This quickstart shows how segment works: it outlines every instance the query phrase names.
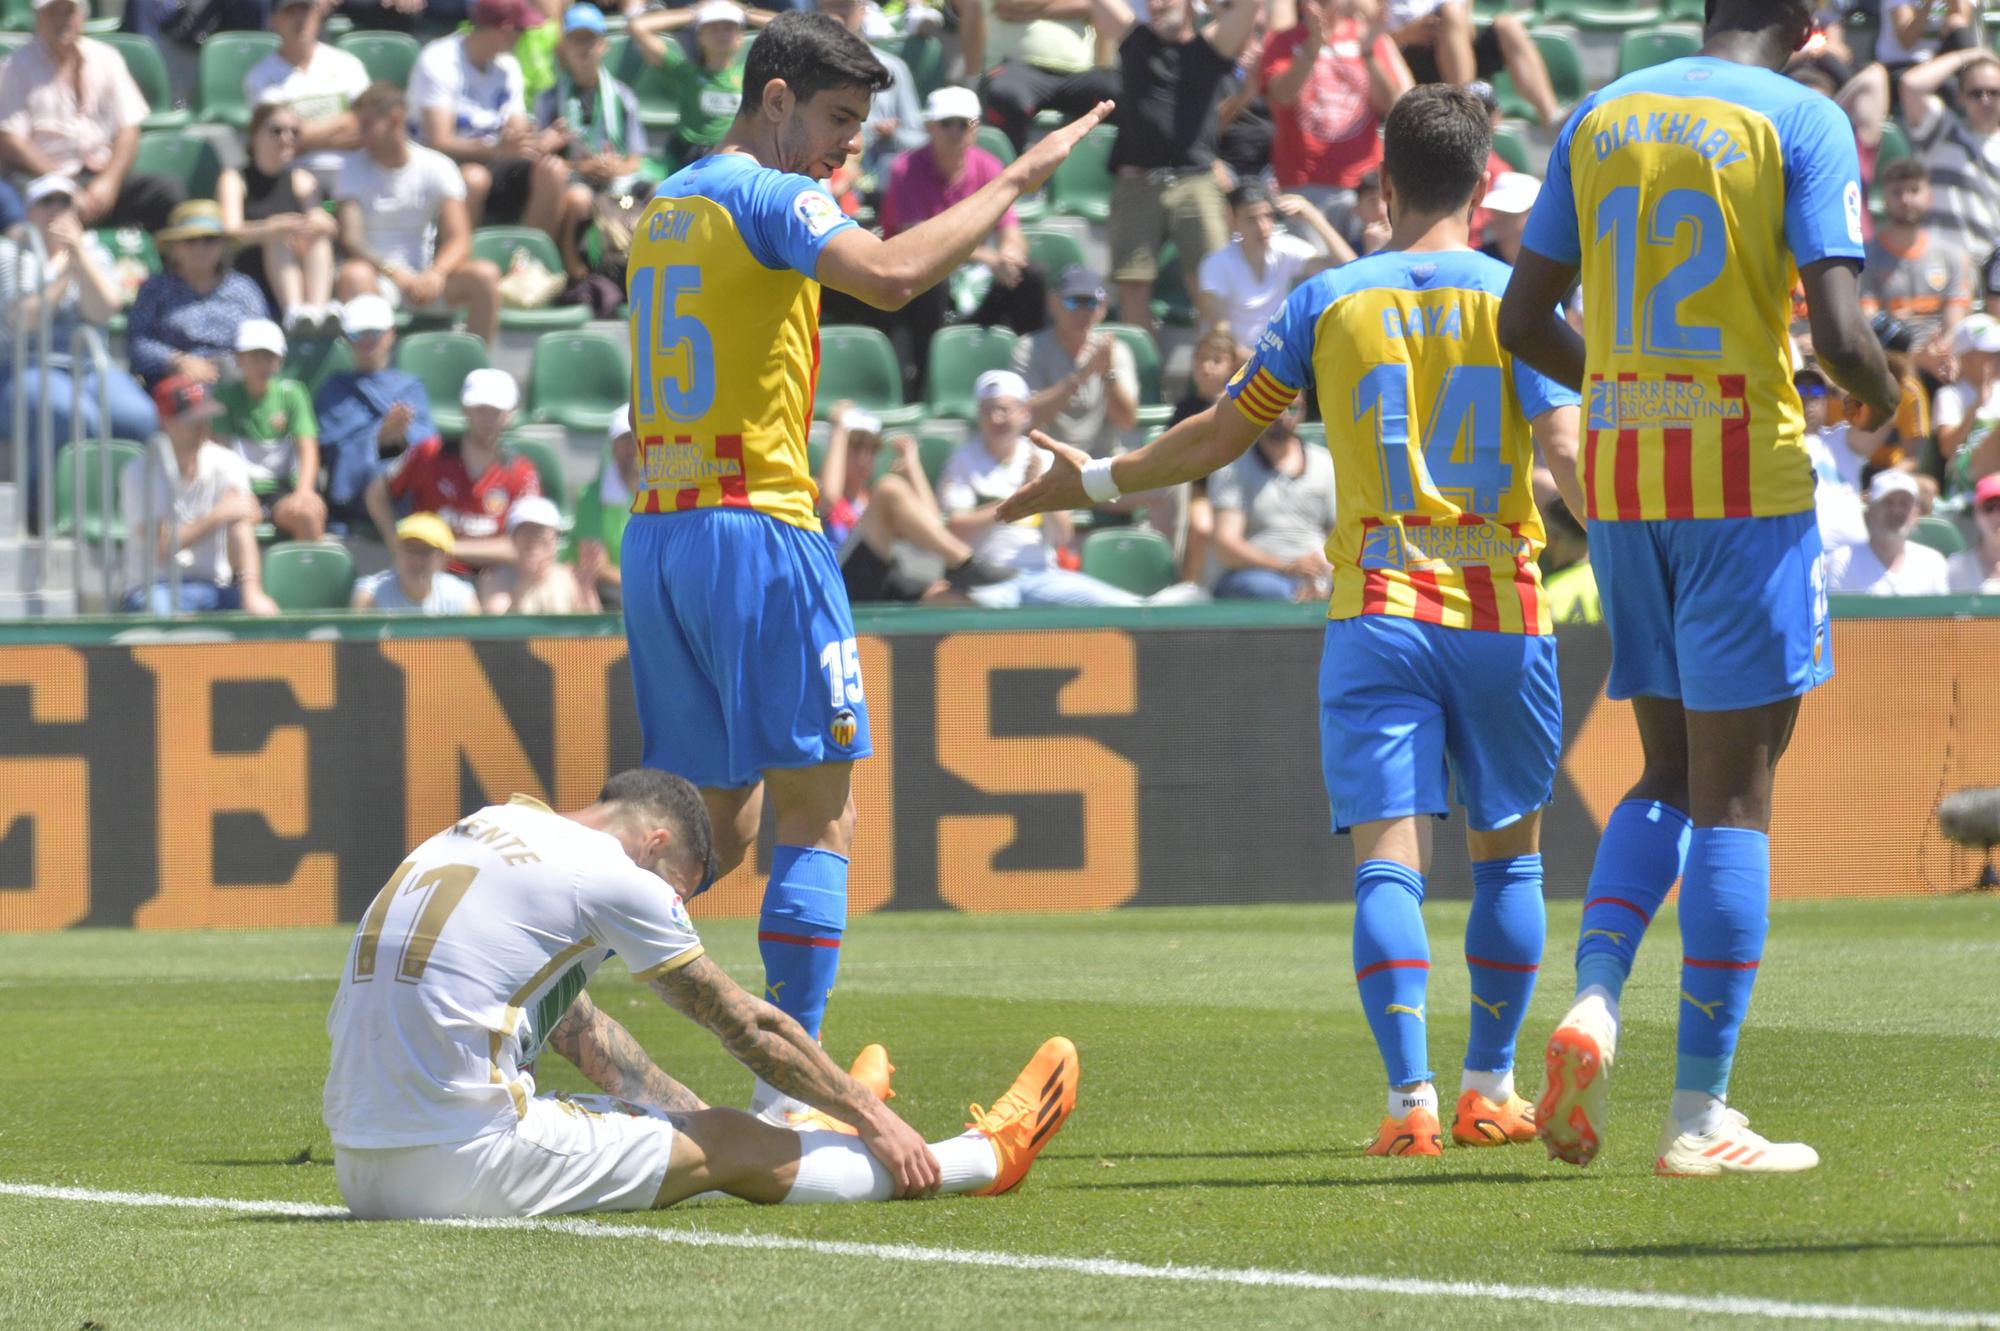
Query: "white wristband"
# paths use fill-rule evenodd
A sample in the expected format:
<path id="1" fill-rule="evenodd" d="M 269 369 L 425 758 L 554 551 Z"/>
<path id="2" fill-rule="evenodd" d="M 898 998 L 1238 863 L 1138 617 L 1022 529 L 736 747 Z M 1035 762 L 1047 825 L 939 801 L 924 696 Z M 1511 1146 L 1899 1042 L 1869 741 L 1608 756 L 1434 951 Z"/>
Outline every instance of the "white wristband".
<path id="1" fill-rule="evenodd" d="M 1113 459 L 1092 459 L 1082 467 L 1081 478 L 1083 488 L 1093 503 L 1108 503 L 1121 499 L 1121 493 L 1112 475 Z"/>

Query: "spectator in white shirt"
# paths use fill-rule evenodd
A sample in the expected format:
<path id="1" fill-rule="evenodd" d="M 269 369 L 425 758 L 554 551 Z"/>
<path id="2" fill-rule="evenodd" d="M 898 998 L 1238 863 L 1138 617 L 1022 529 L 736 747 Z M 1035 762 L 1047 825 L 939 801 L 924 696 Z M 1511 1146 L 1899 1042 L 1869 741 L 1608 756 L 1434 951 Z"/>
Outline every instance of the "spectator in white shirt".
<path id="1" fill-rule="evenodd" d="M 275 0 L 270 24 L 281 40 L 278 49 L 253 65 L 244 79 L 246 101 L 253 109 L 271 101 L 289 108 L 299 120 L 299 165 L 312 172 L 323 193 L 330 191 L 346 154 L 360 147 L 359 128 L 350 107 L 371 82 L 366 69 L 356 56 L 319 40 L 323 19 L 332 6 L 330 0 Z"/>
<path id="2" fill-rule="evenodd" d="M 438 615 L 482 613 L 474 585 L 445 571 L 445 565 L 455 548 L 455 538 L 448 524 L 434 513 L 422 512 L 403 517 L 395 526 L 396 544 L 394 567 L 359 579 L 352 594 L 351 609 L 382 612 Z"/>
<path id="3" fill-rule="evenodd" d="M 491 343 L 498 333 L 500 273 L 493 263 L 473 257 L 464 183 L 457 168 L 440 154 L 408 140 L 404 90 L 386 82 L 372 85 L 354 104 L 364 146 L 343 167 L 336 187 L 341 245 L 349 257 L 340 270 L 339 295 L 344 302 L 369 293 L 412 308 L 466 308 L 469 329 Z"/>
<path id="4" fill-rule="evenodd" d="M 1886 596 L 1944 595 L 1949 591 L 1945 557 L 1936 551 L 1908 540 L 1919 522 L 1919 486 L 1908 473 L 1888 468 L 1875 474 L 1869 486 L 1865 519 L 1869 538 L 1864 542 L 1840 547 L 1828 553 L 1826 564 L 1827 585 L 1832 592 Z"/>
<path id="5" fill-rule="evenodd" d="M 1243 344 L 1252 345 L 1295 286 L 1324 269 L 1352 260 L 1354 253 L 1319 209 L 1297 194 L 1274 198 L 1261 182 L 1251 181 L 1239 185 L 1227 195 L 1234 240 L 1206 257 L 1199 266 L 1197 302 L 1203 331 L 1225 324 Z M 1315 232 L 1327 251 L 1321 254 L 1312 244 L 1279 228 L 1279 217 L 1299 219 Z"/>
<path id="6" fill-rule="evenodd" d="M 1978 449 L 2000 421 L 2000 323 L 1984 315 L 1971 315 L 1962 322 L 1954 334 L 1953 350 L 1958 368 L 1957 380 L 1940 388 L 1933 400 L 1932 421 L 1933 439 L 1949 473 L 1963 469 L 1955 464 L 1961 449 Z"/>
<path id="7" fill-rule="evenodd" d="M 1956 593 L 1975 592 L 1990 595 L 2000 595 L 2000 473 L 1982 477 L 1975 488 L 1973 498 L 1978 540 L 1971 548 L 1953 555 L 1946 561 L 1950 591 Z"/>
<path id="8" fill-rule="evenodd" d="M 1307 447 L 1296 432 L 1304 411 L 1297 401 L 1266 428 L 1247 453 L 1209 478 L 1208 488 L 1215 515 L 1215 554 L 1225 571 L 1214 589 L 1217 598 L 1309 601 L 1325 599 L 1330 593 L 1331 567 L 1322 552 L 1335 520 L 1335 472 L 1326 449 Z"/>
<path id="9" fill-rule="evenodd" d="M 572 136 L 561 122 L 537 131 L 526 107 L 523 71 L 512 53 L 523 31 L 540 26 L 547 17 L 531 0 L 473 0 L 470 30 L 440 39 L 423 48 L 409 80 L 409 102 L 417 121 L 419 142 L 455 161 L 463 174 L 467 208 L 472 224 L 517 223 L 543 230 L 558 241 L 563 196 L 571 174 L 564 154 Z"/>
<path id="10" fill-rule="evenodd" d="M 1845 421 L 1828 426 L 1827 417 L 1836 392 L 1816 366 L 1809 363 L 1795 372 L 1794 385 L 1800 397 L 1805 417 L 1805 444 L 1815 472 L 1815 505 L 1818 525 L 1824 550 L 1866 541 L 1867 535 L 1858 483 L 1860 471 L 1867 461 L 1865 454 L 1855 452 L 1856 435 Z"/>

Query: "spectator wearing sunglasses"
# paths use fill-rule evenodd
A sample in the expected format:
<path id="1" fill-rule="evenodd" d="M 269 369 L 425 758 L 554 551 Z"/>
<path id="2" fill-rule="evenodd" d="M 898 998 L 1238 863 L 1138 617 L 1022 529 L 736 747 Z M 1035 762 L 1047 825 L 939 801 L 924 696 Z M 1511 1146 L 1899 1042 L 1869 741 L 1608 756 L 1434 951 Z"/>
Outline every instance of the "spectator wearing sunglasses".
<path id="1" fill-rule="evenodd" d="M 320 40 L 322 22 L 333 6 L 332 0 L 275 0 L 270 26 L 278 34 L 280 46 L 251 67 L 244 79 L 245 102 L 255 109 L 273 103 L 290 111 L 296 132 L 292 144 L 300 164 L 315 175 L 322 195 L 331 191 L 347 152 L 361 147 L 358 123 L 350 108 L 371 81 L 363 63 L 352 54 Z M 257 145 L 253 126 L 250 146 L 254 156 Z"/>
<path id="2" fill-rule="evenodd" d="M 341 325 L 350 345 L 356 368 L 333 374 L 320 388 L 314 399 L 323 464 L 328 480 L 326 497 L 329 527 L 335 531 L 366 522 L 369 515 L 363 499 L 382 462 L 439 437 L 424 386 L 414 375 L 393 367 L 395 313 L 384 298 L 369 295 L 346 302 Z"/>
<path id="3" fill-rule="evenodd" d="M 1814 470 L 1816 515 L 1824 549 L 1829 549 L 1866 540 L 1862 502 L 1858 485 L 1860 472 L 1867 463 L 1869 444 L 1856 440 L 1848 422 L 1836 419 L 1836 392 L 1817 365 L 1809 363 L 1795 372 L 1794 385 L 1804 407 L 1806 448 Z"/>
<path id="4" fill-rule="evenodd" d="M 1911 69 L 1902 79 L 1899 95 L 1912 142 L 1928 166 L 1934 194 L 1930 221 L 1933 233 L 1947 235 L 1972 254 L 1985 254 L 2000 243 L 2000 58 L 1982 47 L 1941 55 Z M 1955 80 L 1957 109 L 1946 104 L 1942 90 Z"/>
<path id="5" fill-rule="evenodd" d="M 1955 593 L 1979 593 L 1987 595 L 2000 595 L 2000 474 L 1991 474 L 1981 478 L 1974 491 L 1974 511 L 1978 539 L 1969 549 L 1950 556 L 1947 562 L 1947 573 L 1950 590 Z"/>
<path id="6" fill-rule="evenodd" d="M 255 108 L 248 131 L 249 155 L 243 167 L 224 170 L 217 184 L 217 200 L 224 226 L 241 244 L 233 266 L 256 283 L 294 338 L 334 337 L 339 334 L 339 314 L 333 303 L 335 218 L 321 207 L 323 197 L 314 173 L 299 164 L 297 149 L 302 120 L 291 107 L 270 100 Z"/>

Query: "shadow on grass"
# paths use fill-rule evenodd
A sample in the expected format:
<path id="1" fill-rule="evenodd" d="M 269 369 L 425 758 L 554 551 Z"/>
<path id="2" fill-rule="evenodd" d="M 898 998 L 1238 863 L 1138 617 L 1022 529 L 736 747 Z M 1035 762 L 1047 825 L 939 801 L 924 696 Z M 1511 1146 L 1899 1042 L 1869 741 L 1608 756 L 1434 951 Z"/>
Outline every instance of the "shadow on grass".
<path id="1" fill-rule="evenodd" d="M 1358 1155 L 1358 1151 L 1336 1148 L 1295 1148 L 1255 1150 L 1163 1152 L 1044 1152 L 1039 1159 L 1049 1161 L 1063 1160 L 1089 1162 L 1112 1160 L 1119 1162 L 1153 1160 L 1219 1160 L 1335 1158 Z"/>
<path id="2" fill-rule="evenodd" d="M 1847 1255 L 1871 1252 L 2000 1248 L 2000 1239 L 1913 1238 L 1815 1242 L 1781 1241 L 1764 1243 L 1738 1242 L 1712 1244 L 1666 1243 L 1567 1249 L 1569 1255 L 1590 1258 L 1682 1258 Z"/>
<path id="3" fill-rule="evenodd" d="M 1584 1182 L 1586 1177 L 1579 1173 L 1546 1174 L 1454 1172 L 1450 1173 L 1282 1179 L 1198 1178 L 1125 1182 L 1083 1183 L 1070 1185 L 1081 1191 L 1162 1190 L 1189 1188 L 1279 1189 L 1284 1188 L 1360 1188 L 1489 1184 L 1507 1186 Z"/>
<path id="4" fill-rule="evenodd" d="M 199 1160 L 191 1162 L 202 1166 L 237 1168 L 241 1167 L 264 1168 L 274 1168 L 308 1166 L 329 1167 L 333 1163 L 331 1159 L 315 1159 L 308 1149 L 286 1157 L 251 1159 L 217 1159 Z"/>

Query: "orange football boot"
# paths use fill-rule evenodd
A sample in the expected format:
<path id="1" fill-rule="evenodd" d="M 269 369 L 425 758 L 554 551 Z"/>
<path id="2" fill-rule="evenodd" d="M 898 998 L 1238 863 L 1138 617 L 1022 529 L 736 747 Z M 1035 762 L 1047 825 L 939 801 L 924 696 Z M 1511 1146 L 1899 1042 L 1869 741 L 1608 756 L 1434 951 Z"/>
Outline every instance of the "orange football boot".
<path id="1" fill-rule="evenodd" d="M 1438 1156 L 1442 1155 L 1440 1125 L 1435 1113 L 1417 1106 L 1401 1119 L 1385 1116 L 1375 1139 L 1363 1152 L 1369 1156 Z"/>
<path id="2" fill-rule="evenodd" d="M 1076 1048 L 1068 1038 L 1057 1036 L 1046 1041 L 990 1111 L 972 1104 L 968 1126 L 990 1139 L 1000 1163 L 994 1182 L 974 1195 L 995 1196 L 1010 1192 L 1021 1184 L 1041 1150 L 1055 1135 L 1074 1109 L 1080 1074 L 1080 1062 Z"/>
<path id="3" fill-rule="evenodd" d="M 1467 1089 L 1458 1099 L 1451 1134 L 1455 1146 L 1488 1147 L 1529 1142 L 1536 1138 L 1535 1107 L 1520 1095 L 1512 1095 L 1502 1104 L 1496 1104 L 1475 1090 Z"/>
<path id="4" fill-rule="evenodd" d="M 849 1070 L 850 1075 L 880 1100 L 886 1101 L 896 1097 L 890 1081 L 896 1068 L 891 1064 L 885 1047 L 878 1043 L 870 1043 L 860 1051 Z M 824 1130 L 858 1136 L 857 1129 L 818 1110 L 809 1110 L 787 1116 L 787 1126 L 799 1131 Z"/>

